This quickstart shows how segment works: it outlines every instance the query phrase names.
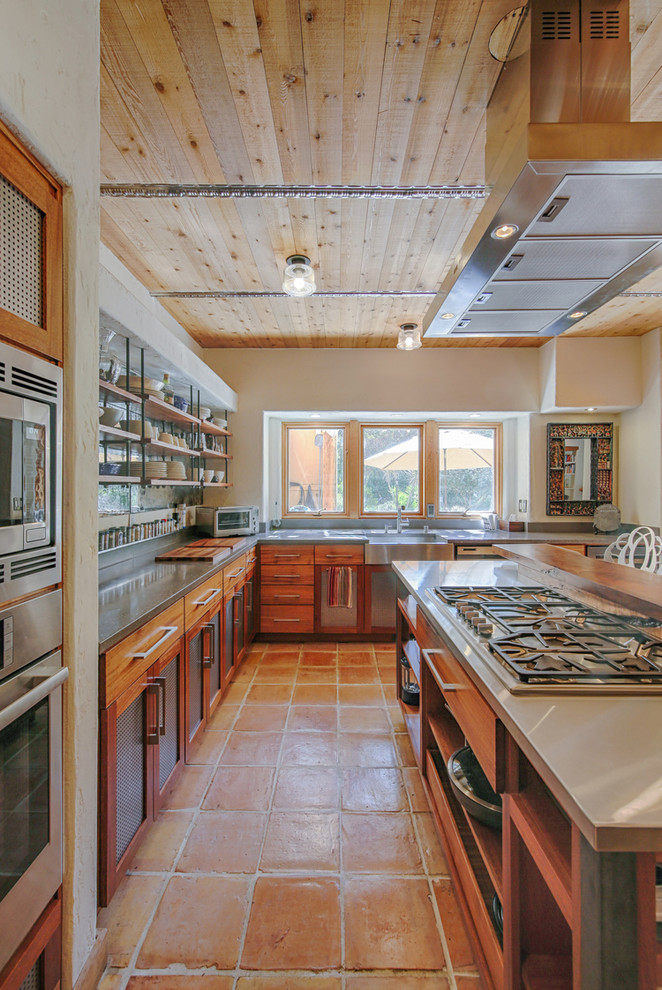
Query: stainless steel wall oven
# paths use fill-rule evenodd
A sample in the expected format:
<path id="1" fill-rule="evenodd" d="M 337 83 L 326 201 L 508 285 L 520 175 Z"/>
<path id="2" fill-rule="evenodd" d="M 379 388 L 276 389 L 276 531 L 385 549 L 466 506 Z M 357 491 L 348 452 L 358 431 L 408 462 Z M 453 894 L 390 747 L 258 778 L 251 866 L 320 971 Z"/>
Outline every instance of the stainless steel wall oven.
<path id="1" fill-rule="evenodd" d="M 61 578 L 62 383 L 62 371 L 56 365 L 0 342 L 0 601 L 8 601 L 59 583 Z"/>
<path id="2" fill-rule="evenodd" d="M 0 933 L 0 971 L 19 946 L 61 884 L 62 870 L 62 686 L 68 675 L 58 647 L 61 641 L 61 591 L 57 590 L 0 610 Z"/>

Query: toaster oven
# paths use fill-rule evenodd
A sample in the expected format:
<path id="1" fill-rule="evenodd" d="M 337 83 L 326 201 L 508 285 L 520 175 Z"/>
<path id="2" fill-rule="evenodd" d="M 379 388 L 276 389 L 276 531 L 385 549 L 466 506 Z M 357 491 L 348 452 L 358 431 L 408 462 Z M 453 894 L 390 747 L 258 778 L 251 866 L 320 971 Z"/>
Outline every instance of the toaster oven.
<path id="1" fill-rule="evenodd" d="M 198 506 L 196 512 L 196 526 L 205 534 L 215 538 L 226 536 L 244 536 L 253 535 L 258 532 L 259 518 L 259 511 L 257 506 L 224 506 L 218 507 Z"/>

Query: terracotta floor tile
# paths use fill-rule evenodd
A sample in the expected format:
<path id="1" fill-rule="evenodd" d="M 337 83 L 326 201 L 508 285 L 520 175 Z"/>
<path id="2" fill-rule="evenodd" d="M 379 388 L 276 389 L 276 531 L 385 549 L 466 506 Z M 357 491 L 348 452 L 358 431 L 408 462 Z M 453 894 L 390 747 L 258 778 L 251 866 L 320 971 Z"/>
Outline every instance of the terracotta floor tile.
<path id="1" fill-rule="evenodd" d="M 342 733 L 339 738 L 339 761 L 342 766 L 369 767 L 397 767 L 398 763 L 396 749 L 391 735 L 376 733 Z"/>
<path id="2" fill-rule="evenodd" d="M 308 810 L 334 810 L 338 808 L 339 798 L 339 786 L 338 773 L 336 768 L 295 766 L 297 767 L 283 767 L 278 773 L 273 802 L 273 809 Z"/>
<path id="3" fill-rule="evenodd" d="M 106 972 L 102 977 L 97 987 L 97 990 L 119 990 L 124 980 L 125 974 L 123 973 L 110 973 Z"/>
<path id="4" fill-rule="evenodd" d="M 477 975 L 460 975 L 456 974 L 455 977 L 457 990 L 484 990 L 484 984 Z"/>
<path id="5" fill-rule="evenodd" d="M 368 732 L 391 733 L 391 724 L 384 708 L 348 707 L 343 705 L 339 709 L 339 727 L 341 732 Z"/>
<path id="6" fill-rule="evenodd" d="M 307 766 L 336 766 L 338 759 L 338 739 L 336 733 L 326 732 L 310 732 L 299 731 L 295 732 L 285 732 L 280 762 L 284 766 L 288 765 Z"/>
<path id="7" fill-rule="evenodd" d="M 339 703 L 343 705 L 374 706 L 382 706 L 385 704 L 384 697 L 381 686 L 374 684 L 342 685 L 338 686 Z"/>
<path id="8" fill-rule="evenodd" d="M 108 928 L 108 965 L 112 967 L 123 967 L 127 966 L 160 895 L 163 885 L 163 878 L 159 876 L 142 876 L 130 875 L 123 878 L 109 906 L 100 911 L 97 918 L 99 927 Z"/>
<path id="9" fill-rule="evenodd" d="M 403 768 L 402 772 L 405 785 L 408 793 L 412 811 L 415 812 L 429 812 L 429 806 L 420 774 L 417 768 Z"/>
<path id="10" fill-rule="evenodd" d="M 189 968 L 214 967 L 221 969 L 233 969 L 237 963 L 241 935 L 248 904 L 249 880 L 237 877 L 176 877 L 170 880 L 138 956 L 137 967 L 141 969 L 166 968 L 176 962 Z"/>
<path id="11" fill-rule="evenodd" d="M 338 643 L 338 653 L 344 655 L 350 655 L 355 658 L 358 656 L 367 656 L 374 660 L 375 652 L 372 644 L 359 644 L 351 642 Z"/>
<path id="12" fill-rule="evenodd" d="M 293 975 L 283 976 L 267 976 L 240 977 L 237 983 L 236 990 L 340 990 L 342 982 L 340 977 L 315 977 L 303 976 L 299 978 Z"/>
<path id="13" fill-rule="evenodd" d="M 312 642 L 306 641 L 303 645 L 303 650 L 308 652 L 311 651 L 322 651 L 326 652 L 330 651 L 337 652 L 337 645 L 335 642 L 329 641 Z"/>
<path id="14" fill-rule="evenodd" d="M 343 770 L 342 793 L 342 809 L 348 811 L 381 811 L 386 812 L 409 811 L 407 796 L 400 770 L 388 768 L 351 768 Z"/>
<path id="15" fill-rule="evenodd" d="M 410 739 L 408 732 L 396 732 L 394 737 L 396 746 L 398 752 L 401 765 L 405 767 L 416 767 L 417 765 Z"/>
<path id="16" fill-rule="evenodd" d="M 235 724 L 235 731 L 278 731 L 284 728 L 287 720 L 288 710 L 286 706 L 280 705 L 270 705 L 266 706 L 254 705 L 247 705 L 243 709 Z"/>
<path id="17" fill-rule="evenodd" d="M 288 731 L 300 730 L 336 732 L 338 723 L 338 709 L 332 706 L 313 705 L 309 706 L 301 705 L 292 705 L 290 709 L 287 725 Z"/>
<path id="18" fill-rule="evenodd" d="M 382 688 L 386 702 L 389 705 L 397 703 L 399 700 L 399 695 L 396 689 L 394 681 L 389 684 L 382 684 Z"/>
<path id="19" fill-rule="evenodd" d="M 375 667 L 376 664 L 374 655 L 370 652 L 345 651 L 339 653 L 338 658 L 339 667 L 345 668 L 359 666 L 371 666 Z"/>
<path id="20" fill-rule="evenodd" d="M 275 770 L 270 767 L 261 767 L 221 767 L 217 769 L 203 805 L 205 810 L 233 810 L 266 811 L 269 807 Z"/>
<path id="21" fill-rule="evenodd" d="M 223 699 L 223 703 L 236 704 L 241 704 L 244 700 L 249 689 L 247 682 L 233 682 L 231 682 Z"/>
<path id="22" fill-rule="evenodd" d="M 220 761 L 221 765 L 266 766 L 275 766 L 278 760 L 282 738 L 282 732 L 251 732 L 233 731 L 226 745 Z"/>
<path id="23" fill-rule="evenodd" d="M 379 679 L 381 683 L 389 686 L 395 683 L 396 678 L 395 675 L 395 667 L 391 665 L 387 667 L 378 666 L 377 671 Z"/>
<path id="24" fill-rule="evenodd" d="M 211 778 L 213 771 L 212 766 L 184 766 L 173 789 L 167 797 L 163 806 L 164 810 L 180 810 L 199 807 L 203 796 Z"/>
<path id="25" fill-rule="evenodd" d="M 265 665 L 260 667 L 255 675 L 254 685 L 273 684 L 293 684 L 296 674 L 297 666 L 284 667 L 273 665 Z"/>
<path id="26" fill-rule="evenodd" d="M 452 885 L 451 880 L 441 879 L 432 881 L 433 891 L 437 902 L 452 965 L 454 970 L 474 966 L 473 954 Z"/>
<path id="27" fill-rule="evenodd" d="M 449 983 L 442 975 L 408 974 L 401 973 L 396 976 L 390 975 L 374 975 L 370 974 L 354 975 L 348 975 L 346 982 L 346 990 L 449 990 Z"/>
<path id="28" fill-rule="evenodd" d="M 378 874 L 389 873 L 405 874 L 422 873 L 423 869 L 415 834 L 409 814 L 393 814 L 371 813 L 362 814 L 342 813 L 342 855 L 343 869 L 349 873 L 361 872 Z"/>
<path id="29" fill-rule="evenodd" d="M 414 823 L 419 839 L 427 872 L 430 874 L 448 876 L 449 874 L 448 865 L 434 824 L 433 815 L 429 812 L 423 812 L 413 814 Z"/>
<path id="30" fill-rule="evenodd" d="M 248 969 L 285 970 L 295 969 L 314 970 L 337 968 L 341 962 L 339 883 L 334 878 L 281 878 L 259 877 L 256 884 L 240 967 Z"/>
<path id="31" fill-rule="evenodd" d="M 127 985 L 127 990 L 232 990 L 234 976 L 229 976 L 209 974 L 203 975 L 155 975 L 132 976 Z"/>
<path id="32" fill-rule="evenodd" d="M 300 704 L 307 705 L 337 705 L 337 687 L 333 684 L 297 684 L 294 689 L 294 693 L 292 699 L 292 703 L 296 705 Z"/>
<path id="33" fill-rule="evenodd" d="M 368 684 L 379 683 L 379 674 L 374 666 L 366 666 L 365 665 L 352 667 L 348 666 L 339 667 L 339 673 L 338 680 L 339 684 Z"/>
<path id="34" fill-rule="evenodd" d="M 344 897 L 345 911 L 345 965 L 347 969 L 408 969 L 414 963 L 418 970 L 442 970 L 446 964 L 437 928 L 426 879 L 415 878 L 381 878 L 353 877 L 346 880 Z"/>
<path id="35" fill-rule="evenodd" d="M 215 765 L 218 761 L 221 752 L 228 738 L 228 731 L 221 731 L 209 729 L 204 731 L 190 756 L 186 762 L 190 765 Z"/>
<path id="36" fill-rule="evenodd" d="M 246 703 L 250 705 L 255 704 L 265 705 L 280 704 L 288 705 L 291 701 L 293 677 L 287 683 L 281 684 L 254 684 L 250 689 L 246 697 Z"/>
<path id="37" fill-rule="evenodd" d="M 256 871 L 266 824 L 267 816 L 259 813 L 230 811 L 226 812 L 202 811 L 199 815 L 177 864 L 177 871 L 183 873 L 252 873 Z"/>
<path id="38" fill-rule="evenodd" d="M 328 667 L 304 666 L 303 664 L 298 667 L 296 684 L 331 684 L 335 685 L 337 682 L 337 667 Z"/>
<path id="39" fill-rule="evenodd" d="M 396 705 L 388 705 L 388 712 L 394 731 L 406 731 L 406 726 L 400 704 Z"/>
<path id="40" fill-rule="evenodd" d="M 272 812 L 270 816 L 259 869 L 265 872 L 280 872 L 292 870 L 299 872 L 310 872 L 324 870 L 337 872 L 339 868 L 339 816 L 333 813 L 293 812 Z"/>
<path id="41" fill-rule="evenodd" d="M 294 664 L 298 663 L 301 651 L 299 647 L 288 649 L 280 647 L 275 647 L 272 643 L 269 648 L 262 658 L 262 665 L 275 665 L 284 663 L 289 664 Z"/>
<path id="42" fill-rule="evenodd" d="M 301 656 L 301 664 L 306 666 L 335 667 L 337 664 L 337 655 L 335 651 L 331 652 L 315 651 L 308 651 L 304 650 Z"/>
<path id="43" fill-rule="evenodd" d="M 251 683 L 254 677 L 257 669 L 257 665 L 248 667 L 242 666 L 242 668 L 233 675 L 233 683 Z"/>
<path id="44" fill-rule="evenodd" d="M 131 864 L 131 870 L 155 872 L 162 871 L 169 871 L 180 848 L 193 816 L 193 810 L 187 811 L 169 811 L 160 813 L 143 840 Z"/>
<path id="45" fill-rule="evenodd" d="M 221 730 L 231 728 L 236 717 L 240 709 L 240 705 L 226 704 L 224 698 L 215 710 L 208 724 L 208 729 Z"/>

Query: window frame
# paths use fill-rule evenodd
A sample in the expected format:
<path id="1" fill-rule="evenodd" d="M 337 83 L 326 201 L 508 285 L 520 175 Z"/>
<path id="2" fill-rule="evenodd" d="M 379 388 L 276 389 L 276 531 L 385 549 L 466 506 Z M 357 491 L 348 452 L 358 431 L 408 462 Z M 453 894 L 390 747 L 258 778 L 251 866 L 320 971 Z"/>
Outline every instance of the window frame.
<path id="1" fill-rule="evenodd" d="M 428 482 L 433 484 L 435 511 L 435 519 L 452 519 L 479 516 L 485 511 L 492 511 L 500 516 L 502 509 L 502 452 L 503 424 L 499 422 L 486 422 L 482 421 L 462 422 L 457 421 L 450 422 L 434 420 L 434 434 L 430 448 L 430 458 L 432 462 Z M 494 430 L 494 482 L 495 504 L 493 510 L 477 510 L 470 513 L 442 511 L 440 504 L 440 474 L 439 451 L 439 433 L 441 429 Z"/>
<path id="2" fill-rule="evenodd" d="M 403 511 L 402 516 L 409 518 L 422 518 L 424 514 L 425 498 L 424 499 L 426 485 L 424 473 L 425 467 L 424 451 L 425 447 L 425 424 L 420 422 L 393 422 L 387 423 L 358 421 L 359 429 L 358 461 L 357 468 L 359 479 L 359 500 L 358 504 L 359 512 L 358 518 L 374 519 L 379 518 L 397 518 L 397 510 L 390 512 L 374 512 L 366 511 L 364 507 L 364 462 L 363 457 L 364 445 L 363 438 L 365 429 L 403 429 L 418 430 L 419 436 L 418 464 L 419 484 L 419 511 Z"/>
<path id="3" fill-rule="evenodd" d="M 348 421 L 302 421 L 292 422 L 282 422 L 281 446 L 282 460 L 281 468 L 282 480 L 281 490 L 282 500 L 282 518 L 294 519 L 301 518 L 302 513 L 289 511 L 289 431 L 298 429 L 303 430 L 318 429 L 342 429 L 344 433 L 343 468 L 343 485 L 344 507 L 343 512 L 311 512 L 302 514 L 306 518 L 320 518 L 340 519 L 349 517 L 348 479 L 350 426 Z"/>

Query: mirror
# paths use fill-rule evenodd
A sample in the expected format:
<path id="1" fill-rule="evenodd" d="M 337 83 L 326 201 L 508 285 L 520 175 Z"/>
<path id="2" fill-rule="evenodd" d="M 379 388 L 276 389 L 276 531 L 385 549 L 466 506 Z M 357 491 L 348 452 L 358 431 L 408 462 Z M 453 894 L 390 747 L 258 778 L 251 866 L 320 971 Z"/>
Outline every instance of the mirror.
<path id="1" fill-rule="evenodd" d="M 613 423 L 599 424 L 548 424 L 547 449 L 547 515 L 592 515 L 598 504 L 612 501 L 613 449 Z"/>

